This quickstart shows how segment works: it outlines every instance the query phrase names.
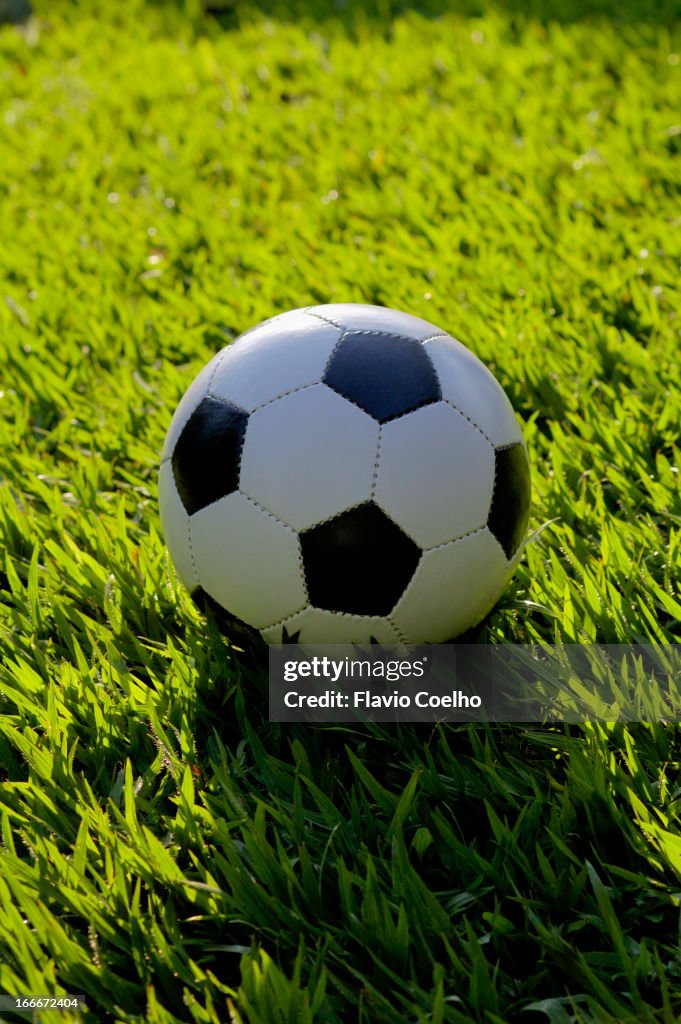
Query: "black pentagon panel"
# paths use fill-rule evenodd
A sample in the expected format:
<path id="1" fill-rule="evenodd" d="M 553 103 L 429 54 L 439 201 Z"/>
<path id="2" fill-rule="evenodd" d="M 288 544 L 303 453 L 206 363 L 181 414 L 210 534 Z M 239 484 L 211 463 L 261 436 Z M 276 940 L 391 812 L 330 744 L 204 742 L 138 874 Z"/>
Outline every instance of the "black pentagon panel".
<path id="1" fill-rule="evenodd" d="M 493 496 L 487 524 L 490 531 L 497 539 L 509 560 L 515 553 L 525 537 L 529 515 L 531 487 L 529 465 L 525 447 L 518 443 L 495 450 L 495 476 Z"/>
<path id="2" fill-rule="evenodd" d="M 262 659 L 268 648 L 258 630 L 243 621 L 226 610 L 200 586 L 192 590 L 190 595 L 195 604 L 204 615 L 212 617 L 219 630 L 230 642 L 234 646 L 238 647 L 251 657 Z"/>
<path id="3" fill-rule="evenodd" d="M 246 412 L 231 404 L 208 396 L 202 400 L 186 424 L 176 444 L 172 457 L 173 473 L 178 492 L 187 513 L 191 515 L 237 489 L 241 454 L 248 417 Z"/>
<path id="4" fill-rule="evenodd" d="M 311 604 L 323 609 L 360 615 L 387 615 L 398 601 L 416 569 L 421 553 L 419 548 L 374 502 L 367 502 L 339 515 L 324 523 L 302 532 L 300 536 L 306 581 Z"/>
<path id="5" fill-rule="evenodd" d="M 425 348 L 417 340 L 391 335 L 354 332 L 343 335 L 331 358 L 323 379 L 325 384 L 360 407 L 380 422 L 386 422 L 422 406 L 439 400 L 441 396 L 437 375 Z"/>

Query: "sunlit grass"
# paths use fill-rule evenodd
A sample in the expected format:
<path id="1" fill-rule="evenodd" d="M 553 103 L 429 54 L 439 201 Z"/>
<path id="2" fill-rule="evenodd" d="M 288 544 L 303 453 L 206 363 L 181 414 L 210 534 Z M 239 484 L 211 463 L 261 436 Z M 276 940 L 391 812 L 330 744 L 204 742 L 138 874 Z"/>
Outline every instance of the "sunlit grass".
<path id="1" fill-rule="evenodd" d="M 483 18 L 425 5 L 436 18 L 353 3 L 286 20 L 227 3 L 222 21 L 173 3 L 77 6 L 41 3 L 28 26 L 0 29 L 0 686 L 0 993 L 86 993 L 89 1022 L 247 1022 L 251 1024 L 469 1024 L 675 1023 L 681 1014 L 678 935 L 681 852 L 678 727 L 658 723 L 551 727 L 295 727 L 269 724 L 263 678 L 241 664 L 176 583 L 160 534 L 155 475 L 162 439 L 176 402 L 201 365 L 229 338 L 275 312 L 316 302 L 369 301 L 402 308 L 437 322 L 467 344 L 495 371 L 524 423 L 533 472 L 533 542 L 506 596 L 480 633 L 480 640 L 681 642 L 681 569 L 678 154 L 680 150 L 678 37 L 664 18 L 633 4 L 583 19 L 577 3 L 555 4 L 553 21 L 492 4 Z"/>

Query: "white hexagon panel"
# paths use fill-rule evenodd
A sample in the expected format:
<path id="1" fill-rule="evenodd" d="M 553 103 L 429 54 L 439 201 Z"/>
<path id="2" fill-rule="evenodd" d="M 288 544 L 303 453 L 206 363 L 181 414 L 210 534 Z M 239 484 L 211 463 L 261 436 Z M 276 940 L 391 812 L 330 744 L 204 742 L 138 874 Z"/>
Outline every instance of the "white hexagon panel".
<path id="1" fill-rule="evenodd" d="M 484 432 L 495 447 L 522 441 L 522 433 L 511 403 L 495 377 L 473 353 L 452 337 L 439 337 L 426 342 L 424 347 L 437 371 L 443 398 L 468 417 Z"/>
<path id="2" fill-rule="evenodd" d="M 308 604 L 300 562 L 301 558 L 298 538 L 295 532 L 241 494 L 233 493 L 206 506 L 192 516 L 189 524 L 192 555 L 202 588 L 215 602 L 248 625 L 261 629 L 293 615 Z"/>
<path id="3" fill-rule="evenodd" d="M 432 549 L 424 553 L 410 582 L 391 614 L 392 621 L 407 638 L 418 637 L 421 642 L 434 643 L 445 642 L 477 624 L 494 605 L 505 588 L 512 571 L 498 542 L 487 528 L 484 527 L 475 533 L 446 545 Z M 435 595 L 442 595 L 440 600 L 435 599 Z"/>
<path id="4" fill-rule="evenodd" d="M 371 491 L 379 432 L 378 424 L 364 412 L 321 383 L 297 391 L 268 404 L 251 415 L 247 427 L 241 463 L 240 490 L 298 531 L 305 529 L 368 499 Z"/>
<path id="5" fill-rule="evenodd" d="M 307 315 L 302 310 L 278 317 L 236 340 L 227 360 L 217 370 L 211 382 L 210 395 L 223 399 L 249 412 L 274 399 L 294 390 L 320 381 L 326 364 L 341 334 L 337 327 Z"/>
<path id="6" fill-rule="evenodd" d="M 453 540 L 484 525 L 488 517 L 495 476 L 495 457 L 493 447 L 481 431 L 460 413 L 444 402 L 437 402 L 383 425 L 382 429 L 375 499 L 381 508 L 424 549 Z"/>

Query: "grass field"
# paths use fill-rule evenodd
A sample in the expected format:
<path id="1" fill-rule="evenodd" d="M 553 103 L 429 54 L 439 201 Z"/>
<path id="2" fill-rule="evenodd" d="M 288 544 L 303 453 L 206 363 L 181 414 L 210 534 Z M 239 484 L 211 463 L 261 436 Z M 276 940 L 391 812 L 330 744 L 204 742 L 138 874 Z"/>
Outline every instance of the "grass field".
<path id="1" fill-rule="evenodd" d="M 681 43 L 673 4 L 483 3 L 366 4 L 230 5 L 210 16 L 188 3 L 40 3 L 26 26 L 0 28 L 0 994 L 85 994 L 87 1011 L 36 1015 L 35 1020 L 273 1024 L 675 1024 L 681 1017 L 681 733 L 676 725 L 311 727 L 268 724 L 265 680 L 238 660 L 176 582 L 160 535 L 155 478 L 162 439 L 176 403 L 199 368 L 229 338 L 275 312 L 319 302 L 366 301 L 406 309 L 446 327 L 491 365 L 523 420 L 533 471 L 532 531 L 542 526 L 502 603 L 479 631 L 479 640 L 681 642 L 680 278 Z"/>

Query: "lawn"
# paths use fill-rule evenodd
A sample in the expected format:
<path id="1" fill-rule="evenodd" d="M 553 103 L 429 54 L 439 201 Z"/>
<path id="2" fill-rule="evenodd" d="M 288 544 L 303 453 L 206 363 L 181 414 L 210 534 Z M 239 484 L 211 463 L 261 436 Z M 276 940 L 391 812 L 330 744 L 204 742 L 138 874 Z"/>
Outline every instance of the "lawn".
<path id="1" fill-rule="evenodd" d="M 224 3 L 206 15 L 198 3 L 38 0 L 32 20 L 0 31 L 0 994 L 85 994 L 87 1010 L 36 1015 L 33 1020 L 167 1024 L 675 1024 L 681 1017 L 681 730 L 669 722 L 528 726 L 294 726 L 268 723 L 266 678 L 229 647 L 176 581 L 160 532 L 155 479 L 163 437 L 176 403 L 198 370 L 227 340 L 275 312 L 320 302 L 366 301 L 405 309 L 441 325 L 470 346 L 497 374 L 523 423 L 533 476 L 532 542 L 505 598 L 476 634 L 479 641 L 681 642 L 680 277 L 681 41 L 673 3 L 368 2 Z M 0 1011 L 1 1021 L 32 1020 Z"/>

